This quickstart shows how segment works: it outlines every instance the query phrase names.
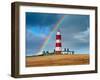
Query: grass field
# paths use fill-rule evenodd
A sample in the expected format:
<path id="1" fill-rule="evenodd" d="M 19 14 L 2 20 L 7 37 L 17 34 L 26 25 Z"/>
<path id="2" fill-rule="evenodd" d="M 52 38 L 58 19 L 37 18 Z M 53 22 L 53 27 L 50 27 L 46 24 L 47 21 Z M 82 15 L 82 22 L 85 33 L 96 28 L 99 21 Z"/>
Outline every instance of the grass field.
<path id="1" fill-rule="evenodd" d="M 78 65 L 85 64 L 89 64 L 89 55 L 87 54 L 75 54 L 73 55 L 56 55 L 42 56 L 34 56 L 26 57 L 26 67 L 30 67 L 43 66 L 55 66 L 68 65 Z"/>

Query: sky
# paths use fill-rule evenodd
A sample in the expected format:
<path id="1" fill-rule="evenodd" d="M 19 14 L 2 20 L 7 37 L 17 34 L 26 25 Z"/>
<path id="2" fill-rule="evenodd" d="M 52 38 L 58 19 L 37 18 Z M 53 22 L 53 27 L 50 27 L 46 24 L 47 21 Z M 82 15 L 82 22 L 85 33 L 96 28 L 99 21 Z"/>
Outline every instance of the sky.
<path id="1" fill-rule="evenodd" d="M 62 51 L 65 48 L 70 48 L 68 49 L 73 50 L 76 52 L 74 53 L 83 54 L 88 54 L 89 52 L 89 29 L 90 31 L 89 26 L 90 26 L 89 23 L 89 15 L 85 15 L 69 14 L 61 14 L 45 13 L 38 13 L 30 12 L 26 12 L 26 55 L 28 56 L 40 54 L 43 52 L 41 51 L 46 51 L 53 52 L 55 48 L 56 37 L 56 33 L 58 30 L 59 29 L 61 33 L 62 41 L 61 39 L 62 45 Z"/>

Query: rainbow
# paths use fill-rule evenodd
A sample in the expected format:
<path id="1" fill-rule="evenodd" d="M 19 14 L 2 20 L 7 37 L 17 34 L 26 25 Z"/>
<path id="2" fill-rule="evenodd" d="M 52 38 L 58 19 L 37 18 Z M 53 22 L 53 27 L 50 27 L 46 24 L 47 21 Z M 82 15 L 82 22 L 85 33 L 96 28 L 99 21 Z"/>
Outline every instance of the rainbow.
<path id="1" fill-rule="evenodd" d="M 42 50 L 47 44 L 50 38 L 55 31 L 59 28 L 61 23 L 63 22 L 65 15 L 63 15 L 59 20 L 55 26 L 54 27 L 54 28 L 46 39 L 45 43 L 43 45 L 40 50 L 42 51 Z"/>

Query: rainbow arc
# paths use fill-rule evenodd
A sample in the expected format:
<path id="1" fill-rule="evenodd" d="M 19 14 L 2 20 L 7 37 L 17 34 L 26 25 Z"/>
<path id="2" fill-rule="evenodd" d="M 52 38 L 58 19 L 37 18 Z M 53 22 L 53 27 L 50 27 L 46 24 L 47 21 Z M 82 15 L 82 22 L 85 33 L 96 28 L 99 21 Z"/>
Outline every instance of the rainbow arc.
<path id="1" fill-rule="evenodd" d="M 40 51 L 44 50 L 43 49 L 47 44 L 49 40 L 55 31 L 59 28 L 61 23 L 63 22 L 65 15 L 63 15 L 59 20 L 56 25 L 55 25 L 53 30 L 51 31 L 49 35 L 46 39 L 45 42 L 41 48 Z"/>

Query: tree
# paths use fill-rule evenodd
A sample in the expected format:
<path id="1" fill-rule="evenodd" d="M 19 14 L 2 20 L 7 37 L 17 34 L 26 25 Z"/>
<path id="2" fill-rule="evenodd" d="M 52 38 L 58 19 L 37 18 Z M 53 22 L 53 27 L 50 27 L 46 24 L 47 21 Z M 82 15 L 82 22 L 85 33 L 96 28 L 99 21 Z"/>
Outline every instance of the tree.
<path id="1" fill-rule="evenodd" d="M 49 52 L 50 51 L 45 52 L 48 54 Z"/>
<path id="2" fill-rule="evenodd" d="M 46 53 L 47 52 L 43 51 L 43 55 L 46 55 Z"/>
<path id="3" fill-rule="evenodd" d="M 64 52 L 68 51 L 66 49 L 66 48 L 64 48 Z"/>
<path id="4" fill-rule="evenodd" d="M 72 51 L 72 54 L 74 54 L 74 51 Z"/>
<path id="5" fill-rule="evenodd" d="M 55 48 L 54 51 L 55 53 Z"/>
<path id="6" fill-rule="evenodd" d="M 49 51 L 46 51 L 46 55 L 49 55 Z"/>
<path id="7" fill-rule="evenodd" d="M 69 48 L 67 48 L 67 52 L 69 52 Z"/>

